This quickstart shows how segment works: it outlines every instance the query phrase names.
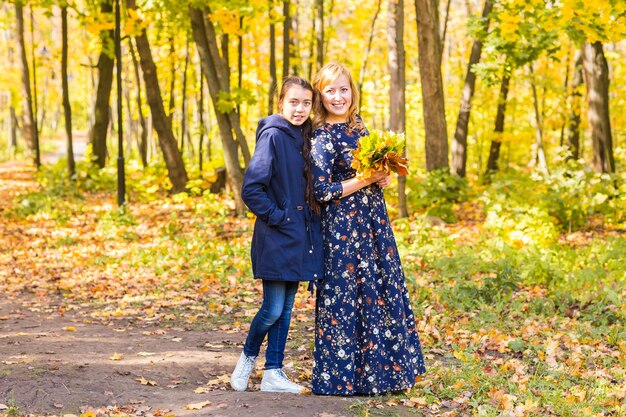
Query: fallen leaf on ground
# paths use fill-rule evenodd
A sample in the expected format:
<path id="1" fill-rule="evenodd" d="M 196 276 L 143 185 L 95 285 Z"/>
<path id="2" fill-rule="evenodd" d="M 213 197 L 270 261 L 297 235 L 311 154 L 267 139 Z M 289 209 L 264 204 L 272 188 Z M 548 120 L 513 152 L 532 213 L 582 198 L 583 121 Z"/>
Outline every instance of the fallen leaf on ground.
<path id="1" fill-rule="evenodd" d="M 411 397 L 409 400 L 413 407 L 422 407 L 427 405 L 427 401 L 426 398 L 422 397 Z"/>
<path id="2" fill-rule="evenodd" d="M 216 344 L 207 343 L 203 346 L 207 348 L 221 349 L 225 347 L 225 345 L 217 344 Z"/>
<path id="3" fill-rule="evenodd" d="M 109 359 L 113 361 L 118 361 L 122 360 L 122 355 L 116 352 L 109 358 Z"/>
<path id="4" fill-rule="evenodd" d="M 230 375 L 224 374 L 226 375 L 222 375 L 215 379 L 209 380 L 207 383 L 207 385 L 218 385 L 221 383 L 225 383 L 223 384 L 229 383 L 230 379 Z"/>
<path id="5" fill-rule="evenodd" d="M 203 394 L 208 393 L 211 391 L 207 388 L 203 387 L 199 387 L 194 390 L 194 393 L 199 394 Z"/>
<path id="6" fill-rule="evenodd" d="M 134 379 L 139 382 L 143 385 L 155 386 L 158 384 L 154 381 L 151 381 L 146 379 L 143 377 L 139 378 Z"/>
<path id="7" fill-rule="evenodd" d="M 67 326 L 62 329 L 67 331 L 74 332 L 78 330 L 75 327 L 71 326 Z"/>
<path id="8" fill-rule="evenodd" d="M 211 405 L 211 402 L 209 401 L 204 401 L 206 402 L 197 403 L 187 404 L 185 408 L 188 410 L 199 410 L 206 406 Z"/>
<path id="9" fill-rule="evenodd" d="M 152 356 L 156 354 L 153 352 L 145 352 L 141 351 L 143 352 L 138 352 L 137 355 L 140 356 L 146 357 L 148 356 Z"/>

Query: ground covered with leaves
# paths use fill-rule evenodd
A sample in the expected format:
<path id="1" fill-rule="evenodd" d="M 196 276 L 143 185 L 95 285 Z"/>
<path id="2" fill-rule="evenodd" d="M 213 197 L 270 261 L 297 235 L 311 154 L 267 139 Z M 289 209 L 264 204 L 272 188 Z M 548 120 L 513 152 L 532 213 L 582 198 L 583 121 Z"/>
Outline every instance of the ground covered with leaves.
<path id="1" fill-rule="evenodd" d="M 233 204 L 223 196 L 199 193 L 168 197 L 150 184 L 150 172 L 135 177 L 130 173 L 129 203 L 121 210 L 115 205 L 114 176 L 86 171 L 71 185 L 64 180 L 61 170 L 47 169 L 38 174 L 21 162 L 0 164 L 0 352 L 0 414 L 119 416 L 213 415 L 218 416 L 353 416 L 626 416 L 626 278 L 624 222 L 624 200 L 595 190 L 587 199 L 569 196 L 568 175 L 552 181 L 497 179 L 490 185 L 476 188 L 461 202 L 442 199 L 408 218 L 393 221 L 429 370 L 411 391 L 384 396 L 347 398 L 268 394 L 259 392 L 260 366 L 254 375 L 250 392 L 236 393 L 228 387 L 228 376 L 240 352 L 251 319 L 260 304 L 260 286 L 251 277 L 248 254 L 253 218 L 232 218 Z M 297 297 L 287 355 L 286 372 L 306 386 L 310 379 L 315 303 L 303 286 Z M 569 198 L 575 203 L 558 206 Z"/>

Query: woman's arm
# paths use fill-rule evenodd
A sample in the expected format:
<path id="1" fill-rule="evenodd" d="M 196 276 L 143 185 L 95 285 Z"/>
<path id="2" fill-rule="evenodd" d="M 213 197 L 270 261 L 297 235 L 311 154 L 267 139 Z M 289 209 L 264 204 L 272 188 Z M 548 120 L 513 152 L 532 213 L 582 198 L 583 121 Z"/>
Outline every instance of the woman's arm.
<path id="1" fill-rule="evenodd" d="M 340 182 L 332 182 L 332 171 L 336 155 L 336 152 L 330 134 L 322 129 L 316 135 L 311 138 L 311 159 L 311 173 L 313 177 L 313 188 L 315 198 L 320 202 L 327 202 L 336 199 L 341 198 L 343 193 L 343 184 Z"/>
<path id="2" fill-rule="evenodd" d="M 373 173 L 369 178 L 359 178 L 355 177 L 341 182 L 336 181 L 332 181 L 332 171 L 336 155 L 336 151 L 332 142 L 332 138 L 328 132 L 322 131 L 312 139 L 311 154 L 314 193 L 317 200 L 321 202 L 326 202 L 348 196 L 363 188 L 381 180 L 384 185 L 384 179 L 389 176 L 383 171 Z"/>
<path id="3" fill-rule="evenodd" d="M 378 183 L 382 188 L 381 182 L 389 175 L 382 171 L 377 171 L 372 174 L 369 178 L 362 178 L 360 179 L 356 177 L 343 181 L 341 183 L 343 191 L 341 196 L 342 198 L 348 196 L 361 189 L 374 183 Z"/>

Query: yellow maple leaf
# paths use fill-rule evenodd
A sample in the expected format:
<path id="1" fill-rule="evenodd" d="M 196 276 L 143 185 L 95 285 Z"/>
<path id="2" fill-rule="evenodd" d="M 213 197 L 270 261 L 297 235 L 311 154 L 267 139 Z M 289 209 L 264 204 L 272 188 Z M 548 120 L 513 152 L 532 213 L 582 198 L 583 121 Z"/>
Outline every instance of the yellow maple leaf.
<path id="1" fill-rule="evenodd" d="M 116 352 L 108 359 L 115 361 L 119 361 L 122 360 L 122 355 Z"/>
<path id="2" fill-rule="evenodd" d="M 209 401 L 203 401 L 205 402 L 187 404 L 185 408 L 188 410 L 199 410 L 207 406 L 211 405 L 211 402 Z"/>
<path id="3" fill-rule="evenodd" d="M 207 388 L 203 387 L 199 387 L 194 390 L 194 393 L 199 394 L 203 394 L 208 393 L 211 391 Z"/>

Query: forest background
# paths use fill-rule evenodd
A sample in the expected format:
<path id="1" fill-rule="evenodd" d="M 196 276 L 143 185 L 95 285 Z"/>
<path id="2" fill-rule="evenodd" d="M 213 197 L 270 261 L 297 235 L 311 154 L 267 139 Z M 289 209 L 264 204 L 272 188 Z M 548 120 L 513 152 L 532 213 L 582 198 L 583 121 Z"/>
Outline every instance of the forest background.
<path id="1" fill-rule="evenodd" d="M 120 4 L 120 60 L 116 61 L 115 5 L 109 1 L 2 1 L 0 20 L 0 156 L 3 162 L 2 244 L 0 289 L 18 301 L 32 294 L 94 313 L 156 319 L 165 327 L 183 323 L 192 328 L 244 332 L 260 290 L 251 278 L 247 253 L 253 220 L 238 196 L 244 171 L 253 152 L 256 121 L 276 110 L 275 89 L 287 73 L 309 78 L 328 61 L 344 62 L 351 69 L 360 93 L 360 112 L 369 128 L 406 132 L 410 175 L 398 179 L 386 194 L 430 370 L 414 390 L 403 395 L 352 404 L 351 412 L 363 415 L 390 407 L 408 407 L 426 415 L 625 415 L 626 319 L 625 215 L 626 109 L 626 3 L 619 0 L 461 0 L 272 1 L 127 1 Z M 310 340 L 312 305 L 303 292 L 295 309 L 302 326 L 294 330 L 292 349 Z M 50 413 L 50 409 L 18 399 L 11 409 Z M 295 366 L 306 384 L 310 356 L 302 355 Z M 115 200 L 119 187 L 117 168 L 125 164 L 126 190 Z M 14 388 L 4 379 L 0 400 L 6 402 Z"/>

